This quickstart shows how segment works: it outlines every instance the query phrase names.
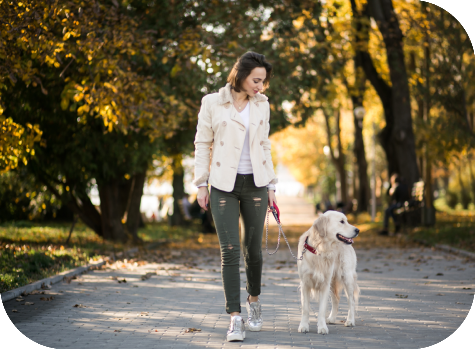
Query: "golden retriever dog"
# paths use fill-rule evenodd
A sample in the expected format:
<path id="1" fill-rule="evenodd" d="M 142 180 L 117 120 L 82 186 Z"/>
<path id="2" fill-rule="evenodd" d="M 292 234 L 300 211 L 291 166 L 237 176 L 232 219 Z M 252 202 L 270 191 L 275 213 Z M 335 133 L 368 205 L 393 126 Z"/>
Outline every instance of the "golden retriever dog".
<path id="1" fill-rule="evenodd" d="M 309 321 L 310 299 L 312 294 L 319 303 L 319 308 L 317 325 L 319 334 L 329 334 L 327 323 L 335 323 L 339 305 L 341 289 L 344 289 L 348 300 L 349 310 L 345 326 L 355 326 L 355 313 L 360 291 L 357 283 L 356 264 L 357 260 L 355 252 L 352 246 L 353 240 L 359 233 L 359 229 L 349 224 L 345 215 L 336 211 L 327 211 L 317 219 L 309 230 L 300 236 L 298 248 L 298 256 L 302 256 L 302 252 L 306 249 L 302 259 L 297 261 L 300 280 L 302 312 L 302 318 L 297 332 L 309 332 Z M 332 308 L 329 317 L 325 319 L 329 295 L 331 295 Z"/>

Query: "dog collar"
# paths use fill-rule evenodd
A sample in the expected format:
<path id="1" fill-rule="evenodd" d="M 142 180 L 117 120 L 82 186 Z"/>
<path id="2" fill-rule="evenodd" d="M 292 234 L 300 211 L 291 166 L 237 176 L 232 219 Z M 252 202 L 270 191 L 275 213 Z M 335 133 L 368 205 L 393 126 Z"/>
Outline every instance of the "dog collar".
<path id="1" fill-rule="evenodd" d="M 308 236 L 305 241 L 304 246 L 305 250 L 307 250 L 314 254 L 317 254 L 317 250 L 308 244 Z"/>

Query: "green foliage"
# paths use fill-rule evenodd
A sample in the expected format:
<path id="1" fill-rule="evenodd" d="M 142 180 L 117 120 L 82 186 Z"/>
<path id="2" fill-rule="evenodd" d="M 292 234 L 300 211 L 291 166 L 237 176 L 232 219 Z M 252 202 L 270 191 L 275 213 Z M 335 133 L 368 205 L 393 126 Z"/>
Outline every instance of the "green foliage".
<path id="1" fill-rule="evenodd" d="M 459 201 L 458 196 L 457 194 L 451 191 L 447 191 L 445 199 L 447 204 L 450 208 L 455 209 Z"/>
<path id="2" fill-rule="evenodd" d="M 418 228 L 410 234 L 410 237 L 415 240 L 422 240 L 432 245 L 439 244 L 446 244 L 458 248 L 470 251 L 475 252 L 475 223 L 472 218 L 474 217 L 457 214 L 438 213 L 436 218 L 437 224 L 435 227 L 424 227 Z"/>

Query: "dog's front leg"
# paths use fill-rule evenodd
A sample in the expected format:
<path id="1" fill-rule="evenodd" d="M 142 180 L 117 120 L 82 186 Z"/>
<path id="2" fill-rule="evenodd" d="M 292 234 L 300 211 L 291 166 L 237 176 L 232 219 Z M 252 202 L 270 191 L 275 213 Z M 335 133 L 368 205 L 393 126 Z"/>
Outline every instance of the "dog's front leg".
<path id="1" fill-rule="evenodd" d="M 351 327 L 355 326 L 355 309 L 356 305 L 355 298 L 355 286 L 357 287 L 356 283 L 354 282 L 352 277 L 351 281 L 349 281 L 345 282 L 346 291 L 348 300 L 348 305 L 349 309 L 347 319 L 344 326 Z"/>
<path id="2" fill-rule="evenodd" d="M 301 322 L 298 329 L 298 332 L 306 333 L 309 332 L 309 317 L 310 303 L 309 305 L 310 299 L 310 287 L 306 285 L 306 284 L 302 282 L 301 285 L 301 295 L 302 315 Z"/>
<path id="3" fill-rule="evenodd" d="M 318 333 L 321 334 L 328 334 L 329 332 L 328 328 L 326 324 L 326 314 L 328 302 L 328 299 L 330 291 L 330 285 L 328 282 L 328 285 L 321 289 L 320 293 L 319 302 L 318 324 Z"/>

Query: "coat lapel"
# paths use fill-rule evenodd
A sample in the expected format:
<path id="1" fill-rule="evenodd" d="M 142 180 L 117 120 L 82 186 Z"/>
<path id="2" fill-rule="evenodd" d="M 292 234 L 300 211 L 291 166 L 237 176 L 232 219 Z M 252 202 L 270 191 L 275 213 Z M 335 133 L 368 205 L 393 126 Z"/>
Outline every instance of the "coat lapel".
<path id="1" fill-rule="evenodd" d="M 257 133 L 258 128 L 261 123 L 263 124 L 265 118 L 262 112 L 259 107 L 259 104 L 267 100 L 266 96 L 259 94 L 254 97 L 250 99 L 250 114 L 249 131 L 249 135 L 250 147 Z"/>
<path id="2" fill-rule="evenodd" d="M 264 121 L 264 116 L 259 107 L 259 103 L 267 101 L 267 97 L 261 93 L 249 99 L 250 107 L 249 134 L 250 145 L 252 145 L 252 142 L 257 132 L 260 123 Z M 231 91 L 231 86 L 228 82 L 225 87 L 219 89 L 219 97 L 218 104 L 223 105 L 228 105 L 231 109 L 231 119 L 237 122 L 243 126 L 245 125 L 240 115 L 237 111 L 233 106 Z"/>

